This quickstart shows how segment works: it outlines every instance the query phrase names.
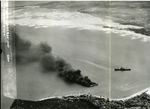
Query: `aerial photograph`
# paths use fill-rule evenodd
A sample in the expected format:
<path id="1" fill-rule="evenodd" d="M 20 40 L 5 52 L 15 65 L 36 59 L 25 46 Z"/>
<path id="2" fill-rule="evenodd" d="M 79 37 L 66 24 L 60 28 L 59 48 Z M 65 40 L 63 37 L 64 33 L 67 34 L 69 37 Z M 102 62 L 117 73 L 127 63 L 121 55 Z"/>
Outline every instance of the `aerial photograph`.
<path id="1" fill-rule="evenodd" d="M 5 5 L 1 5 L 2 12 L 1 31 L 1 47 L 2 51 L 1 58 L 2 73 L 1 82 L 1 108 L 4 109 L 150 109 L 150 29 L 150 1 L 9 1 Z"/>

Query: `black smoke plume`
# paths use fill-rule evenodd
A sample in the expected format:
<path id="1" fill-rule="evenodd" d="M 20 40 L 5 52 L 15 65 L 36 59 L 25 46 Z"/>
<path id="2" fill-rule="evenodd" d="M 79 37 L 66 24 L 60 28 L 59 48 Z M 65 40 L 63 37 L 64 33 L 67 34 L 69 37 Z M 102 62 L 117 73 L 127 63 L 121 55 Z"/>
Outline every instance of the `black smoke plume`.
<path id="1" fill-rule="evenodd" d="M 97 84 L 93 82 L 86 76 L 85 77 L 82 75 L 80 70 L 76 70 L 72 68 L 72 66 L 63 59 L 57 56 L 57 57 L 52 54 L 52 47 L 50 46 L 46 43 L 45 42 L 38 45 L 35 45 L 33 44 L 29 41 L 22 39 L 17 33 L 14 29 L 11 29 L 11 33 L 12 37 L 14 37 L 15 46 L 16 52 L 16 63 L 19 64 L 25 64 L 33 62 L 39 62 L 44 73 L 45 72 L 49 72 L 53 71 L 58 73 L 59 77 L 63 78 L 66 81 L 70 83 L 75 83 L 88 87 L 96 86 Z"/>

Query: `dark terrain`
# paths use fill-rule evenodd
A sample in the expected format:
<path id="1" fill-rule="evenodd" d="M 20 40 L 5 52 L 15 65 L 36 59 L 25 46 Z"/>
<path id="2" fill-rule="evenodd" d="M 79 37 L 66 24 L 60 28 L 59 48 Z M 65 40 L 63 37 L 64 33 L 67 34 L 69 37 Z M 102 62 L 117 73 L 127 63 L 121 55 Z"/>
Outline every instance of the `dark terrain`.
<path id="1" fill-rule="evenodd" d="M 122 100 L 111 100 L 99 97 L 95 97 L 91 95 L 86 95 L 74 96 L 70 96 L 59 98 L 52 98 L 39 101 L 29 101 L 17 99 L 15 100 L 14 101 L 10 109 L 150 109 L 150 95 L 146 94 L 147 93 L 142 93 L 142 94 L 124 101 Z"/>

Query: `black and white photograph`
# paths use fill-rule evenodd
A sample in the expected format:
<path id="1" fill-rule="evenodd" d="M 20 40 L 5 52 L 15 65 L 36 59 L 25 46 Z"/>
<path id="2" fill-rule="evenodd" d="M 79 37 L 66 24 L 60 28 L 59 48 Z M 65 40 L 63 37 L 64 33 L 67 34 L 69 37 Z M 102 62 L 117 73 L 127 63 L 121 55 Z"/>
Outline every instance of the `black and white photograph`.
<path id="1" fill-rule="evenodd" d="M 4 109 L 150 109 L 150 1 L 1 1 L 1 51 L 2 49 L 1 58 L 1 108 Z"/>

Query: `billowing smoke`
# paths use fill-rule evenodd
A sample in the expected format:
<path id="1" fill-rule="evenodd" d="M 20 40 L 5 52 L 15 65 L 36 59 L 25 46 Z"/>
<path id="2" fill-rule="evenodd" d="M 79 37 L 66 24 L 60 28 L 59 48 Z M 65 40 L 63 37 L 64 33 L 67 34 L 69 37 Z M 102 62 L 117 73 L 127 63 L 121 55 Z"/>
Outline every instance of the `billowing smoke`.
<path id="1" fill-rule="evenodd" d="M 72 68 L 73 67 L 69 64 L 63 59 L 59 57 L 55 57 L 51 54 L 46 54 L 42 56 L 40 60 L 40 63 L 43 69 L 43 70 L 48 71 L 58 71 L 59 72 L 65 70 L 71 70 Z"/>
<path id="2" fill-rule="evenodd" d="M 96 86 L 97 84 L 91 81 L 87 76 L 83 77 L 80 70 L 74 70 L 70 64 L 68 63 L 63 59 L 57 56 L 57 57 L 52 54 L 52 47 L 50 46 L 45 42 L 38 45 L 35 45 L 33 44 L 29 41 L 25 40 L 18 36 L 17 32 L 12 29 L 11 32 L 11 34 L 14 38 L 15 45 L 16 51 L 16 63 L 23 64 L 34 62 L 39 62 L 43 71 L 44 72 L 48 72 L 46 73 L 53 71 L 53 72 L 57 72 L 59 76 L 65 80 L 66 81 L 73 83 L 77 83 L 79 84 L 87 87 Z"/>
<path id="3" fill-rule="evenodd" d="M 41 57 L 42 57 L 47 54 L 50 54 L 48 55 L 52 57 L 50 58 L 54 58 L 51 54 L 52 49 L 46 42 L 40 43 L 42 44 L 36 45 L 32 44 L 30 41 L 23 39 L 20 37 L 19 36 L 14 28 L 9 28 L 11 29 L 10 31 L 12 32 L 10 32 L 13 38 L 14 46 L 15 44 L 16 58 L 16 63 L 19 64 L 25 64 L 31 62 L 36 62 L 40 61 Z"/>

